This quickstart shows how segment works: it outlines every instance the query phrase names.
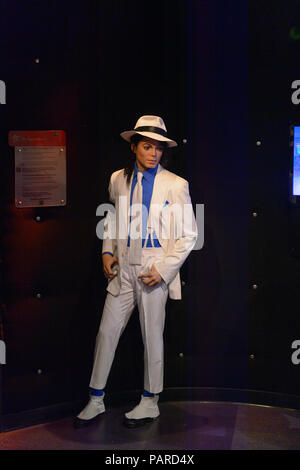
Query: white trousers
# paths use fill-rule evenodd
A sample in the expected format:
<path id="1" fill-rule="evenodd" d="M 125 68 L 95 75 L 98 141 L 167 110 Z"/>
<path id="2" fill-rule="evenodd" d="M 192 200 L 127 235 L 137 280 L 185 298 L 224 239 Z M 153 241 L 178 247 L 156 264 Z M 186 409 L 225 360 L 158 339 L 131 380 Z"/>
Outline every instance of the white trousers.
<path id="1" fill-rule="evenodd" d="M 160 393 L 163 389 L 163 377 L 164 357 L 163 334 L 165 319 L 165 307 L 168 295 L 168 288 L 164 281 L 152 287 L 146 285 L 138 279 L 138 275 L 148 273 L 155 261 L 163 258 L 163 248 L 142 248 L 142 265 L 129 265 L 128 258 L 128 249 L 124 256 L 124 264 L 120 273 L 121 281 L 121 290 L 118 296 L 107 294 L 102 317 L 96 341 L 94 361 L 90 383 L 90 387 L 104 390 L 113 361 L 117 345 L 121 336 L 136 305 L 138 306 L 141 330 L 144 347 L 144 389 L 155 394 Z"/>

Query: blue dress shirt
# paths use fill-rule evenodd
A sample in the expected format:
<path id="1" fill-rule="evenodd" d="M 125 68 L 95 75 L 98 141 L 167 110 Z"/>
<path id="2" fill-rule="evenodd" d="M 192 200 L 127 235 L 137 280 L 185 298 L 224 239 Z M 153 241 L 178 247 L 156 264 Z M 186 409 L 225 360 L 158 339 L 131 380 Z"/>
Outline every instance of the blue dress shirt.
<path id="1" fill-rule="evenodd" d="M 157 172 L 158 166 L 157 164 L 155 168 L 151 168 L 143 172 L 142 171 L 143 177 L 142 181 L 143 191 L 143 197 L 142 201 L 143 205 L 147 208 L 147 214 L 149 214 L 149 210 L 153 191 L 154 180 Z M 152 243 L 150 233 L 149 235 L 146 244 L 145 243 L 147 235 L 147 220 L 143 213 L 143 217 L 142 224 L 143 222 L 142 235 L 143 233 L 142 242 L 142 246 L 151 247 L 161 247 L 161 246 L 154 231 L 152 232 L 153 246 Z M 131 208 L 134 188 L 137 183 L 137 176 L 138 168 L 135 162 L 130 198 L 130 206 Z M 130 244 L 130 234 L 128 238 L 127 246 L 131 245 Z"/>

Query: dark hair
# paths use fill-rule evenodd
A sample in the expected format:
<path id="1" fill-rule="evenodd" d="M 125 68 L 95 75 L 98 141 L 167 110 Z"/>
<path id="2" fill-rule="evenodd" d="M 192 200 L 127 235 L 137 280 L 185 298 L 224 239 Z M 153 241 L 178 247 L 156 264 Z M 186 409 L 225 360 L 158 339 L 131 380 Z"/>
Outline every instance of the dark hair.
<path id="1" fill-rule="evenodd" d="M 129 185 L 132 174 L 134 170 L 135 158 L 134 160 L 131 154 L 130 156 L 130 160 L 129 158 L 127 164 L 124 169 L 124 174 L 127 178 L 126 179 L 127 185 Z M 166 153 L 167 148 L 168 148 L 166 143 L 162 141 L 161 140 L 162 146 L 163 144 L 164 149 L 160 162 L 160 164 L 164 167 L 168 166 L 167 165 L 167 151 Z M 143 136 L 139 134 L 135 134 L 130 138 L 130 143 L 135 145 L 136 147 L 143 138 Z"/>

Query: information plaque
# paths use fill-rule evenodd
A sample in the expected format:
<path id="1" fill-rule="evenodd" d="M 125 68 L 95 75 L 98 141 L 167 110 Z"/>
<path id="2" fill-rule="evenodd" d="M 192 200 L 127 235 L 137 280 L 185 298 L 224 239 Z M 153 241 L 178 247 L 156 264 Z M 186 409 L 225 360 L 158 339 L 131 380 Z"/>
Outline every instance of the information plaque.
<path id="1" fill-rule="evenodd" d="M 53 206 L 62 206 L 66 205 L 66 139 L 65 132 L 60 130 L 51 130 L 47 131 L 9 131 L 9 145 L 15 147 L 15 205 L 19 208 L 30 207 Z"/>

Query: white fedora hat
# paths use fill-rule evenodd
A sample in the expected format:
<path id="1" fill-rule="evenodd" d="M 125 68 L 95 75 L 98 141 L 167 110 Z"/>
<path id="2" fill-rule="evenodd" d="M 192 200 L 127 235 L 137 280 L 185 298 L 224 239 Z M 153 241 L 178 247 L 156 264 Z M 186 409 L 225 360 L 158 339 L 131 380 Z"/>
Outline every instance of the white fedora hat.
<path id="1" fill-rule="evenodd" d="M 147 115 L 139 118 L 135 125 L 134 130 L 125 131 L 120 134 L 122 138 L 129 142 L 133 134 L 138 134 L 157 140 L 166 142 L 168 147 L 173 147 L 177 146 L 177 143 L 167 137 L 167 130 L 164 122 L 162 118 L 158 116 Z"/>

